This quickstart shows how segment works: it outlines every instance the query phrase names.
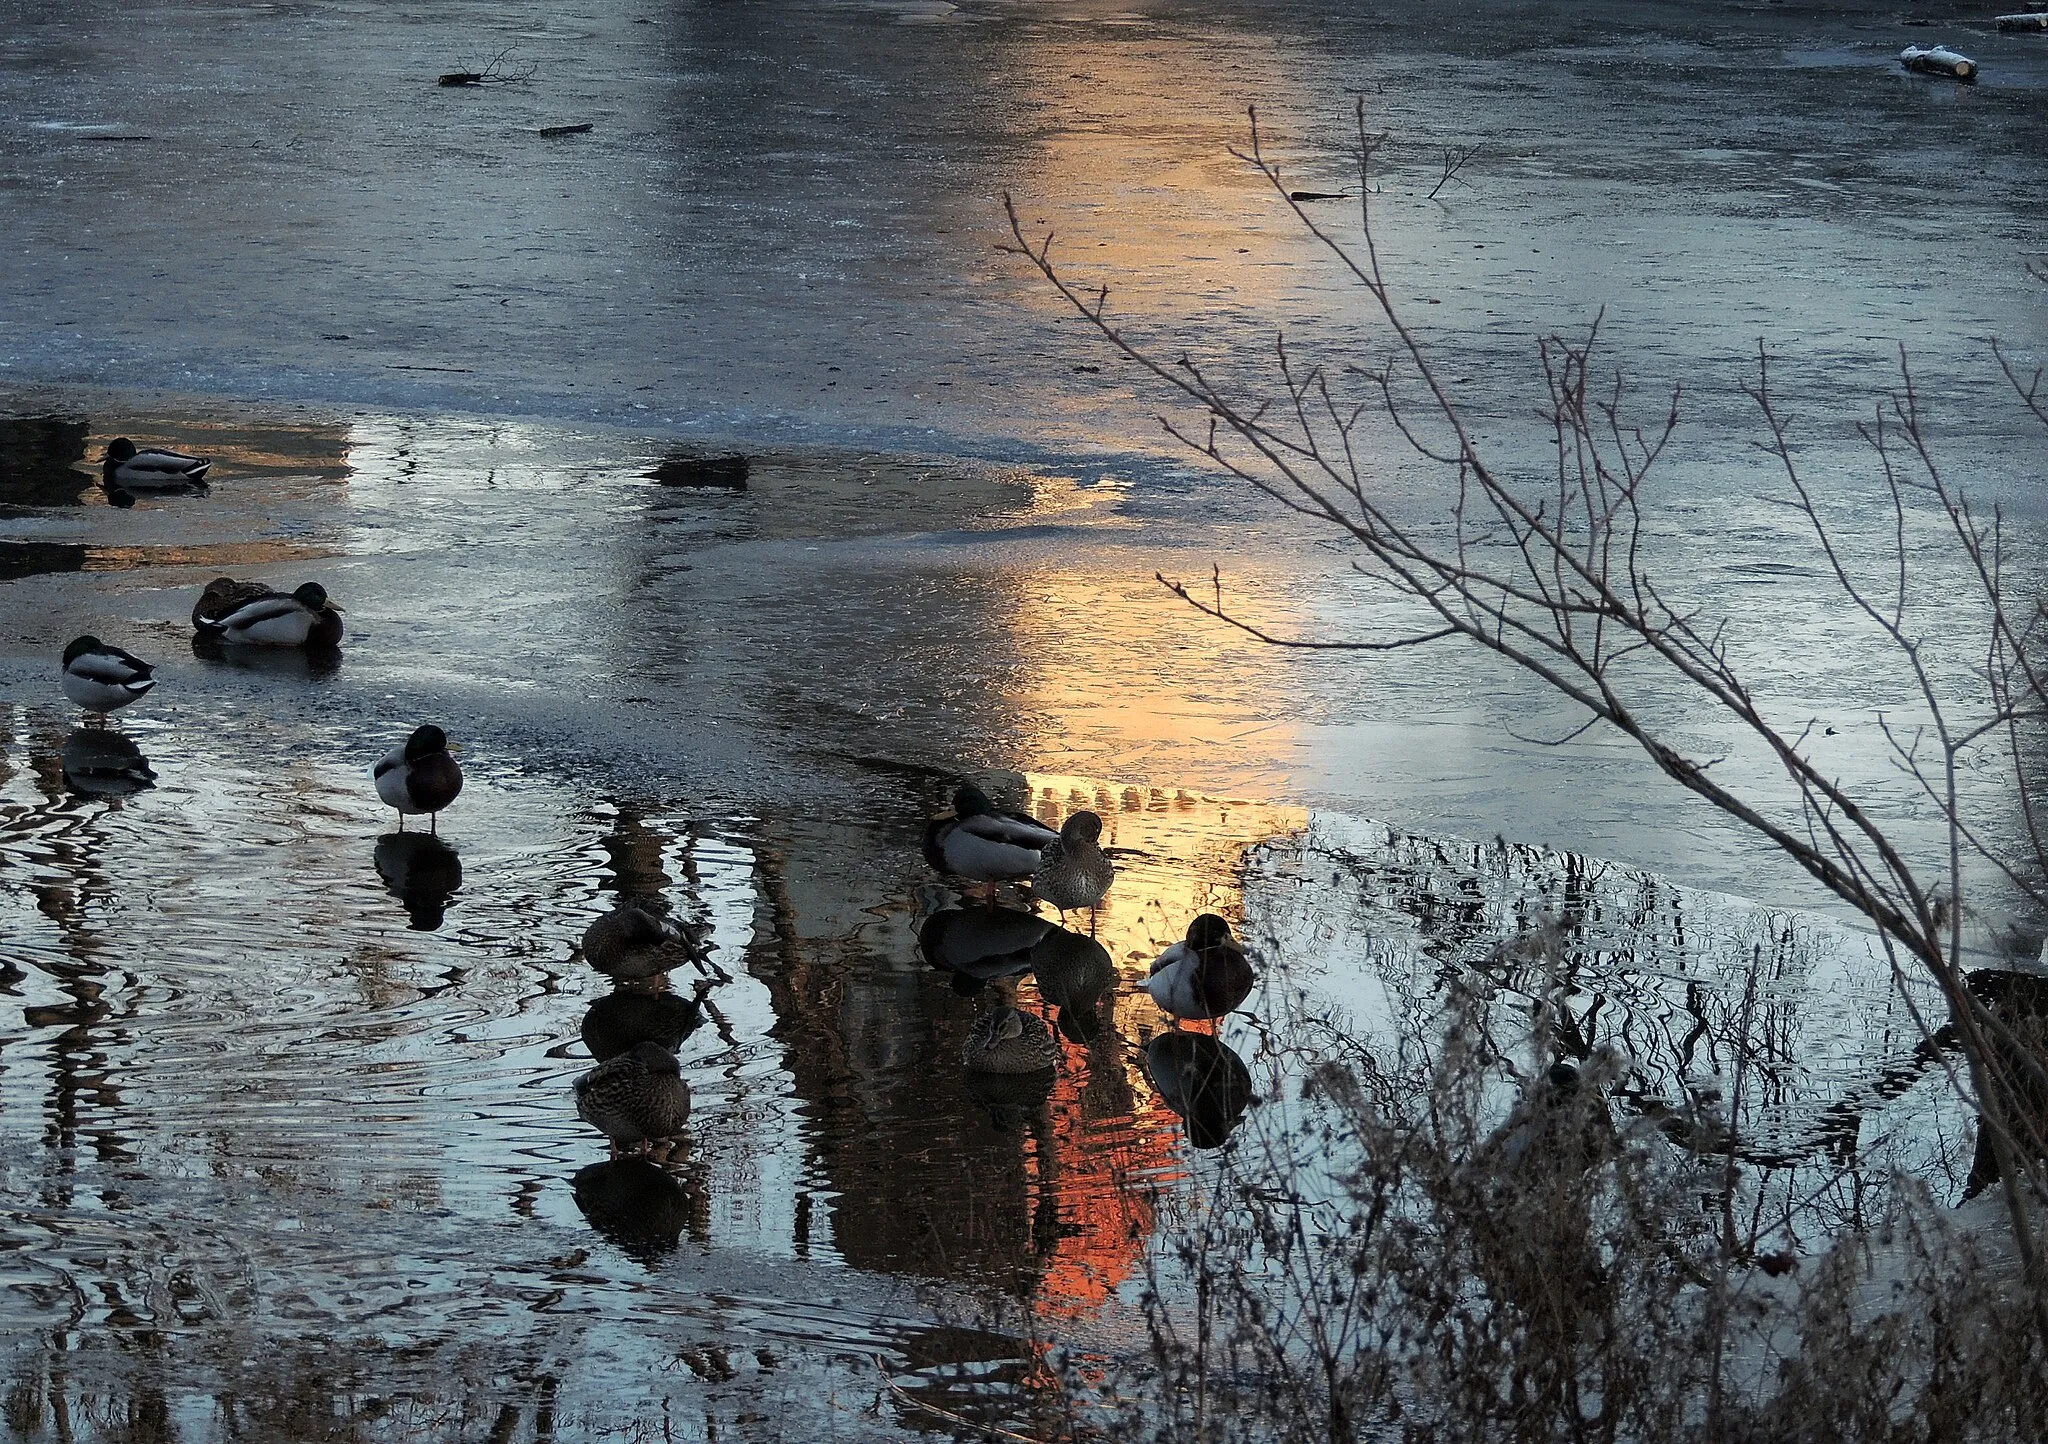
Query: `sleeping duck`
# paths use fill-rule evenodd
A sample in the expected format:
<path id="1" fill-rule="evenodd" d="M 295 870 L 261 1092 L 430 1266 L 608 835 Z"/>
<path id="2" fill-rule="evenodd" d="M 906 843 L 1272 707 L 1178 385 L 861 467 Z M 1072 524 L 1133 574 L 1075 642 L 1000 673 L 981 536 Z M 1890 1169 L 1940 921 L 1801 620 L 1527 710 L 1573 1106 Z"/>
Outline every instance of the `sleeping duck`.
<path id="1" fill-rule="evenodd" d="M 208 583 L 194 606 L 191 617 L 195 632 L 218 634 L 224 617 L 248 603 L 259 599 L 278 595 L 274 588 L 263 582 L 238 580 L 223 576 Z"/>
<path id="2" fill-rule="evenodd" d="M 181 487 L 202 482 L 210 468 L 210 460 L 163 449 L 139 449 L 127 437 L 116 437 L 109 445 L 103 461 L 103 480 L 109 488 L 118 487 L 130 490 L 145 490 Z"/>
<path id="3" fill-rule="evenodd" d="M 1045 848 L 1031 884 L 1033 893 L 1063 912 L 1099 906 L 1114 879 L 1114 867 L 1098 845 L 1103 827 L 1101 816 L 1091 811 L 1078 811 L 1067 817 L 1056 839 Z"/>
<path id="4" fill-rule="evenodd" d="M 320 583 L 307 582 L 288 595 L 265 588 L 251 596 L 247 589 L 261 585 L 220 578 L 210 586 L 194 609 L 195 625 L 227 644 L 285 648 L 330 649 L 338 645 L 344 633 L 340 609 L 332 604 Z M 224 582 L 240 600 L 230 605 L 228 592 L 213 593 Z"/>
<path id="5" fill-rule="evenodd" d="M 1242 947 L 1235 940 L 1225 919 L 1205 912 L 1190 924 L 1184 941 L 1170 946 L 1154 962 L 1144 988 L 1161 1008 L 1177 1020 L 1218 1018 L 1240 1007 L 1255 986 L 1255 976 Z"/>
<path id="6" fill-rule="evenodd" d="M 621 904 L 589 924 L 582 941 L 583 955 L 593 968 L 623 982 L 656 978 L 676 968 L 703 959 L 702 939 L 670 918 L 631 902 Z"/>
<path id="7" fill-rule="evenodd" d="M 954 817 L 931 820 L 926 829 L 923 846 L 926 858 L 936 869 L 987 884 L 1018 880 L 1031 876 L 1041 866 L 1044 850 L 1061 835 L 1034 819 L 1015 812 L 998 811 L 981 789 L 966 783 L 954 792 Z"/>
<path id="8" fill-rule="evenodd" d="M 579 1077 L 574 1084 L 578 1117 L 598 1128 L 610 1140 L 613 1154 L 656 1147 L 680 1136 L 688 1120 L 691 1103 L 690 1092 L 675 1055 L 653 1041 L 642 1041 Z"/>
<path id="9" fill-rule="evenodd" d="M 1038 1017 L 1006 1004 L 980 1016 L 973 1025 L 963 1051 L 963 1063 L 970 1072 L 1021 1074 L 1053 1069 L 1060 1053 L 1045 1023 Z"/>
<path id="10" fill-rule="evenodd" d="M 449 752 L 447 736 L 439 726 L 425 725 L 416 729 L 404 744 L 390 752 L 373 767 L 372 774 L 379 797 L 399 812 L 401 832 L 406 815 L 428 814 L 432 819 L 429 830 L 437 831 L 437 814 L 454 800 L 463 787 L 462 771 Z"/>
<path id="11" fill-rule="evenodd" d="M 62 689 L 66 697 L 88 712 L 105 715 L 138 699 L 154 687 L 153 667 L 122 649 L 103 643 L 92 635 L 76 637 L 63 652 Z"/>

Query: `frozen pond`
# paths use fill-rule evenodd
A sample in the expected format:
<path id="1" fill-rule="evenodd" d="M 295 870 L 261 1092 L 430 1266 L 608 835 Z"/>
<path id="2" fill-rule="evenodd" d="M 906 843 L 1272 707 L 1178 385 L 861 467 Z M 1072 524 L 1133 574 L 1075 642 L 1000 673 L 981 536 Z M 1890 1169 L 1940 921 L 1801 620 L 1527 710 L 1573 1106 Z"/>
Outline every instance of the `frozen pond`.
<path id="1" fill-rule="evenodd" d="M 1500 1041 L 1503 1107 L 1536 1001 L 1568 1020 L 1570 1051 L 1621 1050 L 1615 1105 L 1685 1150 L 1731 1104 L 1774 1248 L 1802 1249 L 1881 1210 L 1894 1168 L 1951 1201 L 1970 1165 L 1972 1129 L 1879 955 L 1797 875 L 1608 737 L 1538 747 L 1575 720 L 1488 661 L 1437 649 L 1370 660 L 1277 652 L 1196 618 L 1152 580 L 1222 571 L 1249 614 L 1284 634 L 1354 634 L 1392 615 L 1327 541 L 1171 454 L 1143 389 L 998 251 L 1004 190 L 1147 339 L 1255 377 L 1272 334 L 1371 361 L 1378 329 L 1229 146 L 1256 100 L 1292 177 L 1336 192 L 1353 97 L 1394 139 L 1376 210 L 1400 293 L 1497 456 L 1538 460 L 1533 336 L 1604 318 L 1615 365 L 1688 397 L 1654 532 L 1658 568 L 1723 616 L 1783 715 L 1824 722 L 1815 743 L 1911 846 L 1930 837 L 1876 730 L 1878 653 L 1776 507 L 1742 383 L 1768 343 L 1801 450 L 1858 561 L 1879 482 L 1851 430 L 1909 345 L 1945 458 L 2006 510 L 2023 567 L 2042 542 L 2043 438 L 1992 368 L 1986 337 L 2040 360 L 2048 45 L 1940 13 L 1844 15 L 1810 6 L 1424 7 L 1018 4 L 32 6 L 0 4 L 0 1122 L 0 1321 L 10 1430 L 93 1437 L 863 1438 L 945 1434 L 954 1415 L 1045 1433 L 1057 1368 L 1138 1358 L 1175 1211 L 1200 1198 L 1235 1115 L 1164 1096 L 1145 1060 L 1165 1020 L 1131 984 L 1199 910 L 1240 923 L 1268 971 L 1247 1013 L 1223 1025 L 1270 1137 L 1331 1042 L 1403 1058 L 1474 988 Z M 1002 991 L 1053 1017 L 1043 978 L 982 981 L 933 962 L 958 901 L 919 858 L 919 829 L 963 775 L 1046 817 L 1100 810 L 1124 872 L 1095 928 L 1122 988 L 1042 1095 L 991 1094 L 960 1068 L 967 1029 Z M 613 899 L 659 893 L 714 928 L 717 1012 L 680 1049 L 696 1105 L 688 1148 L 667 1172 L 611 1165 L 568 1095 L 605 982 L 573 950 Z M 349 618 L 339 666 L 194 652 L 189 608 L 218 574 L 323 582 Z M 87 629 L 159 664 L 162 686 L 114 724 L 155 776 L 124 796 L 80 778 L 95 739 L 56 693 L 56 655 Z M 396 839 L 365 773 L 414 723 L 434 719 L 460 741 L 470 784 L 434 841 Z M 89 470 L 115 434 L 214 457 L 204 496 L 110 497 Z M 1984 66 L 1968 90 L 1898 71 L 1900 45 L 1960 43 Z M 1662 697 L 1688 750 L 1728 752 L 1728 728 Z M 2042 925 L 1984 894 L 1984 932 L 2031 951 Z M 747 453 L 746 486 L 689 485 L 691 457 Z M 1953 629 L 1965 604 L 1936 574 L 1925 625 Z M 1086 946 L 1026 919 L 1038 963 Z M 1480 148 L 1435 199 L 1445 148 Z"/>

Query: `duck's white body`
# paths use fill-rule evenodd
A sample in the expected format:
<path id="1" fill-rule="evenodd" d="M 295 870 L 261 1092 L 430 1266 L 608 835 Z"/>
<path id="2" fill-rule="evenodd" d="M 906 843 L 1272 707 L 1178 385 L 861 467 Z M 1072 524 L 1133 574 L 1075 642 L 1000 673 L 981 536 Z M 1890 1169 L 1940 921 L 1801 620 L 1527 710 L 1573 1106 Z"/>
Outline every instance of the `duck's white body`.
<path id="1" fill-rule="evenodd" d="M 294 648 L 305 646 L 321 616 L 291 595 L 275 594 L 246 603 L 220 619 L 216 627 L 222 640 L 229 643 Z"/>
<path id="2" fill-rule="evenodd" d="M 202 482 L 210 468 L 210 460 L 159 448 L 137 449 L 125 438 L 117 438 L 110 446 L 103 464 L 104 479 L 108 484 L 134 490 L 180 487 Z"/>
<path id="3" fill-rule="evenodd" d="M 155 685 L 152 667 L 125 651 L 88 637 L 76 640 L 67 650 L 61 684 L 65 696 L 86 711 L 107 714 L 142 697 Z"/>
<path id="4" fill-rule="evenodd" d="M 1154 970 L 1141 986 L 1162 1009 L 1177 1018 L 1196 1018 L 1210 1016 L 1196 989 L 1199 955 L 1184 942 L 1174 944 L 1164 951 L 1154 963 Z"/>

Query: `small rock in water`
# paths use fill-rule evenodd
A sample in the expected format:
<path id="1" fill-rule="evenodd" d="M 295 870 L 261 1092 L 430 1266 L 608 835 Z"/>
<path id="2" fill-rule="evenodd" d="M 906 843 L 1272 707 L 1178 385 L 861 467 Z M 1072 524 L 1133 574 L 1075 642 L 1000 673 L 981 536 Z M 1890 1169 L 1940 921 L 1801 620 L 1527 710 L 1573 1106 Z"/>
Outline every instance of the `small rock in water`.
<path id="1" fill-rule="evenodd" d="M 647 475 L 663 485 L 672 486 L 745 490 L 750 469 L 750 458 L 744 455 L 704 456 L 677 455 L 662 459 Z"/>

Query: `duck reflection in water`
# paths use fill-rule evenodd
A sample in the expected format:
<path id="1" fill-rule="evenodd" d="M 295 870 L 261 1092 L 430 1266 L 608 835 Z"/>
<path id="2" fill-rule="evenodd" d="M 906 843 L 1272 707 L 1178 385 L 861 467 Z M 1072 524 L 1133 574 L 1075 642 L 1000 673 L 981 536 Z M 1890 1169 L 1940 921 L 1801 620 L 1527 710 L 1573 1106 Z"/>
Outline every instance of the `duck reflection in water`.
<path id="1" fill-rule="evenodd" d="M 1096 1041 L 1103 1031 L 1102 1004 L 1112 996 L 1117 982 L 1116 969 L 1105 948 L 1093 938 L 1063 927 L 1050 927 L 1031 949 L 1031 962 L 1042 998 L 1055 1007 L 1060 1034 L 1083 1047 Z"/>
<path id="2" fill-rule="evenodd" d="M 592 967 L 619 982 L 661 981 L 674 968 L 703 963 L 708 951 L 707 928 L 686 926 L 669 915 L 663 902 L 624 902 L 589 924 L 582 941 L 582 955 Z"/>
<path id="3" fill-rule="evenodd" d="M 434 835 L 407 832 L 386 834 L 378 839 L 373 852 L 374 866 L 390 892 L 408 909 L 411 930 L 434 931 L 442 925 L 449 902 L 462 885 L 462 868 L 456 849 Z"/>
<path id="4" fill-rule="evenodd" d="M 928 965 L 951 974 L 955 991 L 972 995 L 993 980 L 1021 975 L 1033 969 L 1033 949 L 1057 927 L 1050 921 L 1018 908 L 988 904 L 961 908 L 949 907 L 931 914 L 919 929 L 919 948 Z"/>
<path id="5" fill-rule="evenodd" d="M 591 1164 L 575 1174 L 572 1186 L 576 1204 L 595 1232 L 650 1269 L 677 1248 L 686 1229 L 700 1245 L 709 1242 L 709 1196 L 700 1178 L 681 1176 L 643 1158 L 620 1158 Z"/>
<path id="6" fill-rule="evenodd" d="M 131 795 L 154 786 L 156 776 L 135 742 L 123 735 L 98 729 L 79 729 L 72 732 L 61 745 L 59 759 L 64 781 L 69 790 L 83 797 L 110 798 Z"/>
<path id="7" fill-rule="evenodd" d="M 1252 1081 L 1248 1068 L 1235 1050 L 1211 1035 L 1176 1029 L 1157 1035 L 1144 1046 L 1144 1067 L 1160 1100 L 1184 1120 L 1190 1143 L 1199 1150 L 1221 1147 L 1253 1101 Z"/>
<path id="8" fill-rule="evenodd" d="M 704 1023 L 704 1012 L 701 1003 L 669 991 L 626 985 L 590 1004 L 581 1025 L 581 1039 L 594 1060 L 601 1063 L 628 1052 L 641 1043 L 653 1043 L 673 1054 Z"/>
<path id="9" fill-rule="evenodd" d="M 337 645 L 309 645 L 296 648 L 229 646 L 217 632 L 198 632 L 192 639 L 192 650 L 195 656 L 207 662 L 270 675 L 321 680 L 334 676 L 342 666 L 343 650 Z"/>

